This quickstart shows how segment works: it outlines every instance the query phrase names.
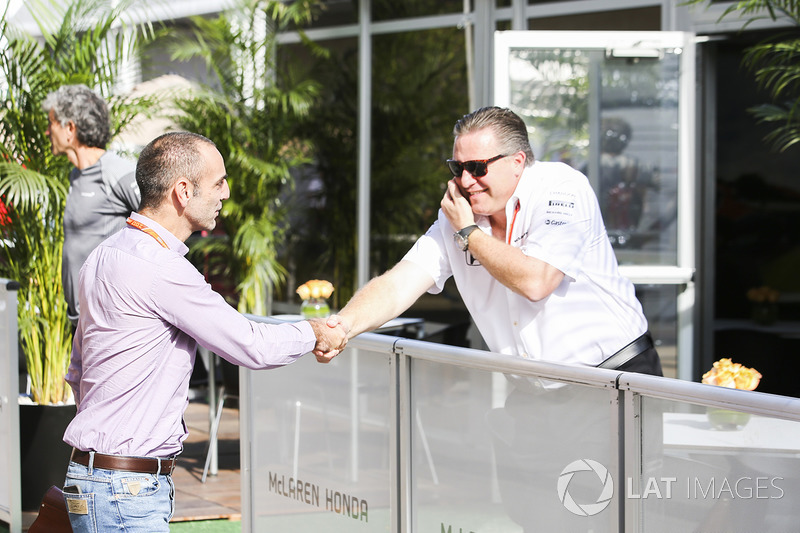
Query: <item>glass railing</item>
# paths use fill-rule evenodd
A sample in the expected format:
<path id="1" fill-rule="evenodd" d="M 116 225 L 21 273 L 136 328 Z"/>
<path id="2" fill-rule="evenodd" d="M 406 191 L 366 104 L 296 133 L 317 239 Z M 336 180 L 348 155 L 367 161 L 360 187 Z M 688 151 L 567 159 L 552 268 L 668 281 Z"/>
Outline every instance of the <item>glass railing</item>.
<path id="1" fill-rule="evenodd" d="M 635 374 L 534 362 L 498 354 L 375 334 L 364 334 L 351 341 L 347 349 L 329 365 L 321 365 L 309 356 L 288 367 L 269 371 L 242 371 L 241 421 L 242 465 L 242 531 L 487 532 L 559 531 L 628 532 L 689 531 L 762 532 L 795 530 L 800 514 L 794 503 L 800 495 L 800 400 Z"/>

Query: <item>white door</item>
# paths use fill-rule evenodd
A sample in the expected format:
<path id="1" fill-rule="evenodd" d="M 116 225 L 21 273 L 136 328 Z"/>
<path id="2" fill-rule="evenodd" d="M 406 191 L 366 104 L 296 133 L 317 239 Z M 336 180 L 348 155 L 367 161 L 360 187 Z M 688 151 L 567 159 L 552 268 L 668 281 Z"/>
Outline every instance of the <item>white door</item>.
<path id="1" fill-rule="evenodd" d="M 694 35 L 681 32 L 586 32 L 512 31 L 495 33 L 495 104 L 510 108 L 522 116 L 528 126 L 535 158 L 564 161 L 585 173 L 597 192 L 606 227 L 623 273 L 635 283 L 664 364 L 665 375 L 692 380 L 692 362 L 696 216 L 694 147 L 695 113 Z"/>

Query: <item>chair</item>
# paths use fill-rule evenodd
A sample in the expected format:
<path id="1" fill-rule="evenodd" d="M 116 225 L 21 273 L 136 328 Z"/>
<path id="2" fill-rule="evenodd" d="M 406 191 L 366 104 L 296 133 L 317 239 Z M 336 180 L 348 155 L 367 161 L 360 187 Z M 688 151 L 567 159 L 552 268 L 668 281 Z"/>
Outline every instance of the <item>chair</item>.
<path id="1" fill-rule="evenodd" d="M 219 359 L 220 368 L 222 379 L 222 384 L 220 388 L 217 403 L 217 411 L 213 420 L 209 433 L 209 442 L 207 450 L 205 463 L 201 482 L 205 483 L 208 473 L 213 453 L 217 443 L 217 436 L 220 422 L 226 400 L 239 400 L 239 367 L 223 359 Z M 212 371 L 208 373 L 213 376 L 216 373 Z"/>

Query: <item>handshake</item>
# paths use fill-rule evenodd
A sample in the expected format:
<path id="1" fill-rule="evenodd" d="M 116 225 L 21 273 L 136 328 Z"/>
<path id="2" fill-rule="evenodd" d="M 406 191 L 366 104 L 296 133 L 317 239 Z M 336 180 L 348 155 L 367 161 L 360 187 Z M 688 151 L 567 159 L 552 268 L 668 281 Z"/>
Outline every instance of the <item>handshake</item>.
<path id="1" fill-rule="evenodd" d="M 348 341 L 348 336 L 350 328 L 338 314 L 327 318 L 317 318 L 308 320 L 316 337 L 317 342 L 312 352 L 320 363 L 328 363 L 345 348 Z"/>

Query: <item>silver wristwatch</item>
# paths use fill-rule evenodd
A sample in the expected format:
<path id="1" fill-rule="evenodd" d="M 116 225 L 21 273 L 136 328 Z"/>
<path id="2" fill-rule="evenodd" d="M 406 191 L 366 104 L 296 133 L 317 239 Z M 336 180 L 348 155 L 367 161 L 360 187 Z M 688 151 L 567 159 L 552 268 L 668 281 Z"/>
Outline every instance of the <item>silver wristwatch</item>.
<path id="1" fill-rule="evenodd" d="M 474 230 L 478 229 L 478 226 L 473 224 L 462 229 L 454 233 L 453 237 L 456 244 L 462 251 L 467 251 L 469 246 L 469 236 Z"/>

